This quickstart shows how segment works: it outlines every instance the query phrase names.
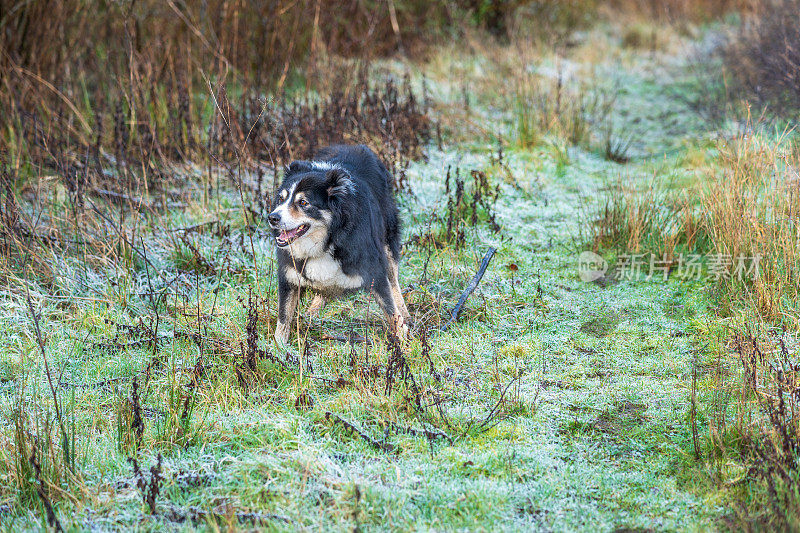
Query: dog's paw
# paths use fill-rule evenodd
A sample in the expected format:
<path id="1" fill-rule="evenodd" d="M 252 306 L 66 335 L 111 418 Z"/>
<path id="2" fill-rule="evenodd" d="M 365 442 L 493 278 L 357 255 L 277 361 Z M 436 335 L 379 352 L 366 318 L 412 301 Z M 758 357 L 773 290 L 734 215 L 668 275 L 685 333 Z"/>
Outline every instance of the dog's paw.
<path id="1" fill-rule="evenodd" d="M 411 331 L 407 323 L 402 316 L 397 316 L 393 318 L 391 330 L 393 335 L 394 335 L 401 341 L 411 340 Z"/>
<path id="2" fill-rule="evenodd" d="M 277 344 L 282 347 L 288 345 L 290 334 L 290 329 L 288 325 L 280 323 L 278 323 L 275 330 L 274 335 L 274 339 Z"/>
<path id="3" fill-rule="evenodd" d="M 410 340 L 412 337 L 411 331 L 407 324 L 402 324 L 398 329 L 398 334 L 397 332 L 398 337 L 402 340 Z"/>

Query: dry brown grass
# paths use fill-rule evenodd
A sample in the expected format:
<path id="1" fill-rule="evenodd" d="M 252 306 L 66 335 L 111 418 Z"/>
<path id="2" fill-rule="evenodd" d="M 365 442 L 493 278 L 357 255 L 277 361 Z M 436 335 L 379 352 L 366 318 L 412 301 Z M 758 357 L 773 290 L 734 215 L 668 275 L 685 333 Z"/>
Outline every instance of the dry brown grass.
<path id="1" fill-rule="evenodd" d="M 356 56 L 363 60 L 396 52 L 427 49 L 450 24 L 444 3 L 433 6 L 413 0 L 377 5 L 357 3 L 275 1 L 256 3 L 229 0 L 195 3 L 153 1 L 104 4 L 75 0 L 53 4 L 2 0 L 0 4 L 0 89 L 0 113 L 7 119 L 0 137 L 0 150 L 15 160 L 34 150 L 19 139 L 24 129 L 41 129 L 46 135 L 52 127 L 70 133 L 67 142 L 88 146 L 112 148 L 116 143 L 134 144 L 136 151 L 146 154 L 153 151 L 170 158 L 188 158 L 204 148 L 201 132 L 214 109 L 207 97 L 211 88 L 227 87 L 235 94 L 262 96 L 298 85 L 300 72 L 308 77 L 329 55 Z"/>
<path id="2" fill-rule="evenodd" d="M 759 273 L 752 285 L 738 283 L 738 280 L 720 280 L 730 297 L 728 304 L 744 299 L 765 321 L 783 323 L 795 330 L 799 327 L 797 300 L 800 283 L 800 230 L 795 220 L 800 204 L 800 183 L 797 169 L 800 159 L 795 145 L 780 138 L 777 143 L 766 143 L 756 135 L 744 134 L 720 146 L 721 167 L 712 175 L 708 187 L 701 193 L 701 208 L 704 214 L 703 226 L 713 245 L 713 252 L 734 258 L 760 256 Z"/>
<path id="3" fill-rule="evenodd" d="M 665 189 L 655 177 L 643 186 L 621 179 L 609 185 L 605 192 L 607 196 L 598 216 L 593 220 L 594 231 L 592 245 L 595 250 L 610 249 L 620 250 L 632 253 L 651 253 L 669 260 L 676 260 L 678 251 L 693 250 L 697 245 L 698 238 L 702 238 L 701 222 L 687 195 L 674 193 L 672 189 Z"/>
<path id="4" fill-rule="evenodd" d="M 731 278 L 723 277 L 715 281 L 718 285 L 722 313 L 730 313 L 744 305 L 764 321 L 782 323 L 796 330 L 800 325 L 796 303 L 800 281 L 800 230 L 794 220 L 800 208 L 799 155 L 796 144 L 783 135 L 769 141 L 747 129 L 746 133 L 718 142 L 719 163 L 705 169 L 704 181 L 687 188 L 674 186 L 655 179 L 645 184 L 617 182 L 606 189 L 606 200 L 594 222 L 593 244 L 594 248 L 653 253 L 659 256 L 675 257 L 676 252 L 695 253 L 729 259 L 731 263 Z M 757 277 L 745 276 L 743 281 L 733 275 L 739 257 L 746 258 L 759 257 Z"/>
<path id="5" fill-rule="evenodd" d="M 721 16 L 732 11 L 742 9 L 749 4 L 751 0 L 612 0 L 606 4 L 606 7 L 622 13 L 664 22 L 705 22 Z"/>
<path id="6" fill-rule="evenodd" d="M 562 139 L 571 145 L 584 145 L 589 143 L 591 129 L 606 122 L 614 106 L 614 98 L 608 93 L 583 83 L 579 84 L 565 78 L 565 73 L 559 69 L 554 78 L 526 72 L 514 78 L 514 87 L 508 105 L 513 111 L 514 131 L 518 146 L 527 147 L 539 144 L 545 136 L 551 135 Z"/>

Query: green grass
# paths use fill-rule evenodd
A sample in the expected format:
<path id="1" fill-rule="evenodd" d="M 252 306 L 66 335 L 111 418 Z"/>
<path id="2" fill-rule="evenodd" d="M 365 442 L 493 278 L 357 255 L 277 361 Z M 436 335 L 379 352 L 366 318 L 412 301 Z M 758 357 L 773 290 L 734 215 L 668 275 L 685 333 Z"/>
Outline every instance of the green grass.
<path id="1" fill-rule="evenodd" d="M 703 151 L 705 133 L 691 114 L 669 97 L 661 73 L 645 69 L 653 59 L 629 52 L 623 64 L 600 66 L 602 80 L 625 87 L 617 101 L 637 134 L 633 162 L 622 168 L 588 147 L 553 148 L 525 143 L 506 154 L 507 171 L 492 163 L 479 143 L 430 150 L 428 161 L 413 163 L 408 172 L 412 192 L 400 197 L 406 237 L 426 232 L 432 216 L 446 211 L 443 177 L 448 166 L 484 170 L 501 190 L 496 206 L 499 233 L 483 221 L 465 227 L 465 246 L 446 243 L 436 250 L 407 245 L 401 264 L 401 286 L 412 288 L 406 299 L 420 326 L 431 325 L 429 359 L 424 357 L 420 334 L 403 349 L 425 403 L 442 398 L 448 424 L 433 407 L 416 410 L 412 386 L 400 380 L 388 395 L 385 380 L 388 352 L 382 327 L 373 323 L 378 309 L 364 294 L 331 303 L 310 325 L 306 351 L 296 343 L 284 354 L 269 342 L 276 302 L 272 247 L 267 236 L 255 234 L 254 252 L 208 232 L 186 237 L 219 271 L 212 275 L 187 246 L 163 229 L 210 220 L 196 197 L 184 212 L 172 212 L 139 228 L 150 262 L 169 279 L 184 272 L 157 304 L 144 294 L 166 283 L 140 260 L 103 272 L 64 259 L 49 288 L 21 278 L 0 299 L 0 448 L 0 528 L 10 531 L 40 528 L 45 515 L 30 472 L 17 473 L 12 419 L 23 415 L 29 444 L 33 434 L 57 437 L 54 410 L 22 286 L 28 285 L 42 325 L 48 361 L 63 386 L 57 389 L 63 416 L 76 431 L 76 471 L 69 473 L 54 445 L 41 451 L 50 461 L 42 473 L 59 522 L 67 529 L 146 530 L 253 526 L 253 512 L 267 529 L 398 530 L 701 530 L 721 528 L 722 498 L 706 483 L 692 480 L 691 431 L 687 422 L 694 342 L 686 331 L 698 318 L 682 307 L 687 294 L 703 299 L 702 287 L 682 282 L 621 281 L 604 286 L 579 280 L 577 263 L 600 189 L 621 174 L 637 179 L 649 176 L 657 164 L 680 176 L 686 144 Z M 471 277 L 488 246 L 499 250 L 459 321 L 444 333 L 432 332 Z M 163 454 L 163 479 L 153 515 L 141 497 L 128 457 L 136 457 L 147 480 L 159 454 Z M 261 357 L 252 369 L 243 364 L 242 347 L 247 343 L 248 295 L 256 302 L 258 345 L 284 363 Z M 374 340 L 369 350 L 323 339 L 323 332 L 344 335 L 353 330 Z M 156 323 L 163 339 L 154 345 L 116 324 Z M 452 438 L 431 440 L 404 431 L 386 431 L 393 425 L 418 429 L 433 423 Z M 142 436 L 135 435 L 131 381 L 136 375 L 141 399 Z M 393 447 L 388 453 L 326 416 L 327 411 L 351 422 L 372 439 Z M 483 432 L 476 428 L 516 377 L 499 407 L 502 418 Z M 226 212 L 234 243 L 247 230 L 240 211 Z M 496 125 L 500 136 L 515 126 L 507 112 Z M 238 206 L 238 192 L 228 191 L 229 208 Z M 195 380 L 193 371 L 199 359 L 206 368 Z M 202 341 L 172 334 L 199 332 Z M 313 403 L 305 408 L 297 399 L 309 396 Z"/>

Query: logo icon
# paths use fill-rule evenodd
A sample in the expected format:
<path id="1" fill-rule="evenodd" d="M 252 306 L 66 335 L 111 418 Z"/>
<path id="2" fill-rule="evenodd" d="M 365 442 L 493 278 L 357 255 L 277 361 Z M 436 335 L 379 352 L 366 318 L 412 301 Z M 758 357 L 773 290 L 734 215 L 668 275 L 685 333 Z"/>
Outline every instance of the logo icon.
<path id="1" fill-rule="evenodd" d="M 578 271 L 580 279 L 585 282 L 592 282 L 602 277 L 608 271 L 608 263 L 603 257 L 590 251 L 584 251 L 579 256 L 578 267 Z"/>

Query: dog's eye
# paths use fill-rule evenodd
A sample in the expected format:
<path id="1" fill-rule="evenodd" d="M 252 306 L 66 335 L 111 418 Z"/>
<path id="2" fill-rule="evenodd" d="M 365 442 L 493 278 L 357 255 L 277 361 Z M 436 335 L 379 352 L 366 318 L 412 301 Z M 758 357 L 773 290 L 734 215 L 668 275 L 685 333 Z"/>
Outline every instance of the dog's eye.
<path id="1" fill-rule="evenodd" d="M 304 199 L 300 199 L 299 202 L 298 201 L 300 207 L 304 208 L 309 206 L 309 202 L 306 199 L 302 198 Z"/>

